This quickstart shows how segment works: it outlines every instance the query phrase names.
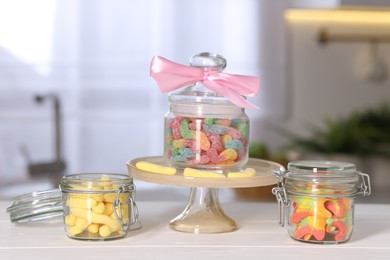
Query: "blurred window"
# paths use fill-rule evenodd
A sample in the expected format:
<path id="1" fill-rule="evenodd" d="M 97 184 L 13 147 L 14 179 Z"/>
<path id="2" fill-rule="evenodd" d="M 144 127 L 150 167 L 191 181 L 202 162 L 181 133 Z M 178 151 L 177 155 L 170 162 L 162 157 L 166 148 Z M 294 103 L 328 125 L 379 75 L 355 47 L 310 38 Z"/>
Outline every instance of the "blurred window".
<path id="1" fill-rule="evenodd" d="M 64 151 L 68 172 L 106 171 L 113 172 L 126 172 L 125 161 L 137 157 L 162 154 L 163 136 L 163 117 L 167 109 L 167 95 L 160 93 L 156 84 L 149 76 L 150 61 L 153 55 L 159 55 L 186 65 L 193 54 L 206 51 L 222 54 L 228 61 L 226 72 L 262 76 L 262 85 L 259 97 L 249 99 L 261 108 L 257 111 L 247 111 L 254 121 L 264 117 L 280 116 L 284 114 L 285 63 L 283 29 L 283 14 L 286 4 L 278 1 L 237 0 L 198 0 L 194 1 L 172 0 L 13 0 L 0 0 L 0 183 L 25 178 L 27 159 L 21 151 L 23 147 L 28 150 L 31 162 L 52 160 L 54 156 L 52 111 L 50 102 L 40 105 L 35 103 L 33 97 L 40 93 L 56 93 L 61 100 L 62 112 Z"/>

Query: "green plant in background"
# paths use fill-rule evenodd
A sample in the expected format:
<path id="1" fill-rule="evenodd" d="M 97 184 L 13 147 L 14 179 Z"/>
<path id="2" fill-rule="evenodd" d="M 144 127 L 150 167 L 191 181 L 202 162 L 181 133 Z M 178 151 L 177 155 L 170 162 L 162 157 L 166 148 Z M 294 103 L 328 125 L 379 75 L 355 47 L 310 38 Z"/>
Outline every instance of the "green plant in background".
<path id="1" fill-rule="evenodd" d="M 270 157 L 269 149 L 268 148 L 264 143 L 260 142 L 255 142 L 249 145 L 249 156 L 250 158 L 267 159 Z"/>
<path id="2" fill-rule="evenodd" d="M 375 155 L 390 156 L 390 109 L 387 104 L 383 104 L 375 108 L 352 113 L 350 116 L 337 119 L 332 119 L 328 118 L 324 120 L 324 127 L 309 125 L 309 137 L 303 137 L 283 131 L 290 139 L 289 148 L 297 148 L 306 152 L 312 152 L 326 154 L 331 154 L 340 153 L 365 156 L 366 155 Z"/>
<path id="3" fill-rule="evenodd" d="M 249 157 L 252 158 L 256 158 L 266 160 L 275 161 L 281 164 L 286 167 L 286 166 L 288 162 L 287 156 L 284 150 L 281 150 L 273 152 L 270 151 L 266 144 L 260 141 L 257 141 L 250 144 L 249 149 Z"/>

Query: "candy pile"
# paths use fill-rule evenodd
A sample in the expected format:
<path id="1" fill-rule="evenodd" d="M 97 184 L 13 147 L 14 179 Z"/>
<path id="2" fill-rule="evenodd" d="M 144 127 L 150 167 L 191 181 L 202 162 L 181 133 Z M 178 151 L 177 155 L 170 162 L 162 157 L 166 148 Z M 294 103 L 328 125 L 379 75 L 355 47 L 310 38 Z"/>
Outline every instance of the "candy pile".
<path id="1" fill-rule="evenodd" d="M 348 198 L 316 198 L 304 196 L 292 196 L 293 207 L 293 211 L 290 217 L 290 226 L 293 222 L 294 231 L 290 233 L 295 239 L 307 241 L 307 240 L 322 241 L 336 241 L 340 242 L 348 240 L 353 228 L 352 217 L 352 201 Z"/>
<path id="2" fill-rule="evenodd" d="M 89 185 L 84 186 L 72 187 L 76 190 L 81 191 L 89 191 L 85 193 L 82 192 L 78 193 L 65 194 L 65 209 L 66 207 L 64 218 L 66 231 L 69 237 L 83 239 L 96 239 L 120 237 L 124 235 L 121 229 L 121 224 L 117 216 L 121 216 L 122 220 L 127 223 L 129 219 L 129 208 L 127 201 L 130 195 L 125 193 L 120 194 L 119 199 L 121 207 L 114 207 L 113 204 L 117 197 L 117 193 L 115 191 L 120 187 L 114 187 L 117 185 L 113 185 L 108 177 L 103 176 L 98 184 L 93 186 Z M 107 193 L 104 191 L 113 191 Z"/>
<path id="3" fill-rule="evenodd" d="M 233 165 L 241 162 L 245 163 L 247 159 L 247 146 L 249 129 L 249 125 L 248 121 L 241 118 L 232 119 L 197 118 L 176 117 L 169 119 L 166 123 L 166 140 L 165 155 L 171 163 L 175 164 L 194 165 L 200 166 L 207 165 Z"/>

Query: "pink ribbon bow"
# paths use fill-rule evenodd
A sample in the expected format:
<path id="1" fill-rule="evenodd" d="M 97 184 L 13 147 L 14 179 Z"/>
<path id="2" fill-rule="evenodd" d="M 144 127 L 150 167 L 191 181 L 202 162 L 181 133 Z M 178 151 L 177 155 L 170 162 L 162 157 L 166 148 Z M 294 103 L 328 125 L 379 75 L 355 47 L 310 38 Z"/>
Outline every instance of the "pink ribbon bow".
<path id="1" fill-rule="evenodd" d="M 243 97 L 244 96 L 253 96 L 257 95 L 260 84 L 260 79 L 254 76 L 238 75 L 230 74 L 212 70 L 204 70 L 200 68 L 192 67 L 175 63 L 159 56 L 154 56 L 151 62 L 150 75 L 156 80 L 161 92 L 169 92 L 185 86 L 193 85 L 197 82 L 201 83 L 209 89 L 220 94 L 228 99 L 233 103 L 240 107 L 251 108 L 258 108 Z"/>

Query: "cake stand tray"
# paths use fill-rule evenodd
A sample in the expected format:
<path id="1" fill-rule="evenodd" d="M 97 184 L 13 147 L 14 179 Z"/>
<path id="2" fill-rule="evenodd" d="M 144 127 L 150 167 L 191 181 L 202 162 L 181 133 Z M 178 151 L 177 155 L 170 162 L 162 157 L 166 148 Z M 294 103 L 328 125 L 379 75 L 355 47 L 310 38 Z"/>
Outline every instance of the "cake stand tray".
<path id="1" fill-rule="evenodd" d="M 176 175 L 167 175 L 145 171 L 137 168 L 136 163 L 140 161 L 144 161 L 164 166 L 168 166 L 164 161 L 163 157 L 159 156 L 153 157 L 143 157 L 131 160 L 127 164 L 129 173 L 133 178 L 144 181 L 153 183 L 169 185 L 186 186 L 191 187 L 189 199 L 186 207 L 183 212 L 171 221 L 169 225 L 173 230 L 194 233 L 215 233 L 230 232 L 236 230 L 237 226 L 236 222 L 225 214 L 219 202 L 218 192 L 218 188 L 236 188 L 255 187 L 273 185 L 277 183 L 277 179 L 273 173 L 284 171 L 284 167 L 277 163 L 259 159 L 250 158 L 244 168 L 254 168 L 256 171 L 256 176 L 251 177 L 233 178 L 219 178 L 189 177 L 183 176 L 183 169 L 177 169 Z"/>
<path id="2" fill-rule="evenodd" d="M 255 187 L 273 185 L 277 183 L 277 180 L 273 173 L 285 170 L 280 164 L 274 162 L 258 159 L 250 158 L 244 168 L 254 168 L 256 171 L 256 176 L 252 177 L 234 178 L 211 178 L 187 177 L 183 176 L 183 172 L 181 169 L 177 169 L 177 173 L 174 175 L 167 175 L 140 170 L 135 166 L 137 162 L 144 161 L 164 166 L 168 166 L 164 161 L 163 157 L 156 156 L 154 157 L 145 157 L 134 159 L 127 163 L 129 173 L 135 178 L 143 181 L 161 184 L 194 187 L 221 188 L 238 188 Z"/>

